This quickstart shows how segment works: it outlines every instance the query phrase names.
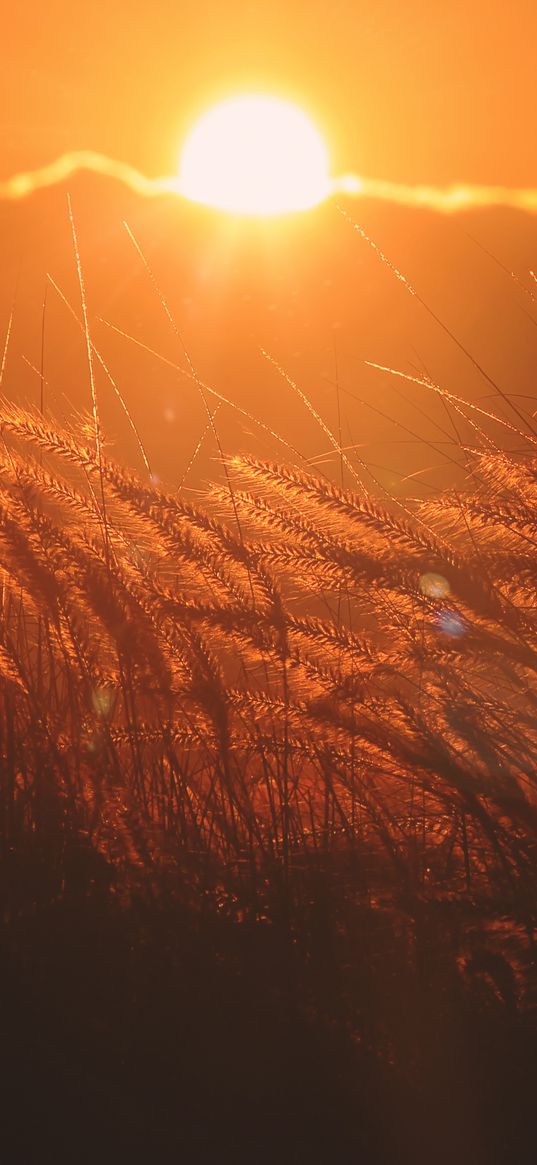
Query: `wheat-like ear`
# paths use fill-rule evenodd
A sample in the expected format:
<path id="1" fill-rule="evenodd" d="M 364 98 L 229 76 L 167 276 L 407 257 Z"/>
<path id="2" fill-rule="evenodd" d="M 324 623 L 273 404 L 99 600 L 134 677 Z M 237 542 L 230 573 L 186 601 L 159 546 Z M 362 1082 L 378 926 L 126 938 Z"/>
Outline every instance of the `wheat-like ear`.
<path id="1" fill-rule="evenodd" d="M 505 620 L 518 629 L 521 621 L 516 611 L 504 602 L 497 590 L 476 566 L 442 539 L 434 537 L 422 524 L 415 527 L 376 504 L 301 471 L 246 457 L 236 457 L 230 462 L 236 473 L 262 488 L 274 490 L 293 500 L 304 516 L 301 521 L 309 526 L 311 547 L 296 547 L 296 567 L 302 576 L 308 569 L 307 560 L 323 559 L 325 566 L 324 577 L 317 580 L 322 585 L 330 585 L 330 574 L 337 585 L 344 586 L 363 573 L 366 579 L 390 582 L 397 575 L 402 582 L 414 573 L 414 591 L 420 573 L 438 572 L 447 574 L 453 590 L 471 609 L 484 618 Z M 267 560 L 293 570 L 292 554 L 287 547 L 279 549 L 266 547 Z M 319 523 L 319 515 L 337 517 L 344 525 L 330 532 Z M 364 529 L 381 539 L 368 545 L 363 539 Z M 361 531 L 362 536 L 358 545 L 352 531 Z"/>
<path id="2" fill-rule="evenodd" d="M 68 462 L 76 468 L 95 473 L 99 469 L 96 455 L 90 448 L 76 440 L 74 436 L 61 426 L 49 424 L 39 412 L 20 408 L 5 399 L 0 401 L 0 429 L 4 435 L 11 435 L 20 440 L 36 446 L 44 452 Z"/>
<path id="3" fill-rule="evenodd" d="M 537 504 L 537 458 L 533 456 L 523 461 L 507 454 L 500 452 L 492 454 L 488 453 L 477 454 L 476 459 L 480 474 L 485 478 L 489 488 L 493 494 L 505 494 L 511 501 L 517 500 L 528 508 Z"/>
<path id="4" fill-rule="evenodd" d="M 47 611 L 52 621 L 57 623 L 58 613 L 62 592 L 61 580 L 49 566 L 40 540 L 32 526 L 26 509 L 13 498 L 9 507 L 0 508 L 0 560 L 5 571 L 24 588 L 29 601 L 38 609 Z"/>
<path id="5" fill-rule="evenodd" d="M 68 482 L 65 478 L 51 472 L 31 457 L 23 458 L 17 455 L 11 450 L 4 463 L 4 469 L 7 474 L 11 470 L 12 479 L 31 500 L 38 500 L 66 510 L 66 520 L 79 518 L 88 527 L 98 529 L 100 522 L 100 515 L 92 497 L 86 495 L 72 483 Z"/>
<path id="6" fill-rule="evenodd" d="M 378 670 L 387 664 L 387 657 L 376 649 L 371 642 L 354 634 L 343 625 L 311 616 L 303 616 L 289 615 L 288 624 L 290 634 L 306 641 L 312 645 L 346 660 L 349 664 L 355 664 L 361 668 Z"/>
<path id="7" fill-rule="evenodd" d="M 2 681 L 12 684 L 17 688 L 21 690 L 24 694 L 28 694 L 27 680 L 24 675 L 20 659 L 18 659 L 15 653 L 4 644 L 0 644 L 0 677 Z"/>
<path id="8" fill-rule="evenodd" d="M 485 549 L 490 545 L 517 553 L 525 547 L 537 547 L 537 523 L 534 509 L 518 506 L 491 497 L 452 497 L 448 495 L 440 500 L 432 500 L 421 504 L 420 511 L 430 522 L 434 522 L 453 538 Z"/>
<path id="9" fill-rule="evenodd" d="M 324 513 L 343 520 L 346 525 L 353 523 L 360 529 L 367 528 L 386 539 L 391 550 L 397 547 L 416 554 L 443 557 L 447 546 L 426 531 L 412 527 L 408 522 L 391 514 L 384 508 L 369 499 L 339 488 L 327 479 L 319 478 L 296 469 L 258 460 L 252 457 L 237 456 L 231 459 L 231 465 L 237 475 L 255 483 L 257 487 L 272 489 L 303 506 L 307 505 L 311 517 L 315 520 Z"/>
<path id="10" fill-rule="evenodd" d="M 250 846 L 285 855 L 312 830 L 324 836 L 327 811 L 351 837 L 356 803 L 403 870 L 405 845 L 418 794 L 424 820 L 465 815 L 467 834 L 510 868 L 531 860 L 516 853 L 533 828 L 530 790 L 537 756 L 535 669 L 534 465 L 483 460 L 480 489 L 469 496 L 443 498 L 418 512 L 415 522 L 309 474 L 249 458 L 233 459 L 232 470 L 251 487 L 233 490 L 232 518 L 241 517 L 240 537 L 210 511 L 154 487 L 44 420 L 5 403 L 0 409 L 0 424 L 16 445 L 0 454 L 0 560 L 4 566 L 0 675 L 20 733 L 21 770 L 30 772 L 41 747 L 84 821 L 94 813 L 96 834 L 112 850 L 114 829 L 130 862 L 153 862 L 152 828 L 156 818 L 227 863 Z M 18 451 L 27 442 L 52 457 L 59 469 L 44 468 Z M 99 536 L 103 518 L 92 489 L 102 476 L 106 500 L 107 546 Z M 209 503 L 229 512 L 229 492 L 217 487 Z M 439 592 L 428 593 L 421 574 L 444 575 Z M 43 725 L 32 726 L 33 709 L 51 704 Z M 136 835 L 147 829 L 147 846 Z M 141 540 L 139 556 L 129 543 Z M 511 841 L 505 823 L 515 822 Z"/>
<path id="11" fill-rule="evenodd" d="M 245 490 L 234 489 L 233 496 L 234 503 L 245 523 L 250 525 L 266 534 L 272 534 L 314 544 L 329 522 L 315 525 L 297 510 L 290 510 L 277 505 L 274 501 Z M 210 499 L 223 508 L 225 513 L 229 514 L 231 506 L 229 492 L 222 487 L 213 486 L 209 495 Z"/>

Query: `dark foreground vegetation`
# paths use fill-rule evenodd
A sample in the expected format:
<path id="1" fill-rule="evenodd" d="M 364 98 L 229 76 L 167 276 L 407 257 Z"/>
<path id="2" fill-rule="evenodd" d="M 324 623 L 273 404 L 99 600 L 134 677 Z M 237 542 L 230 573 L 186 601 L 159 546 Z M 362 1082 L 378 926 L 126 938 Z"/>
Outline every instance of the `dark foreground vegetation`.
<path id="1" fill-rule="evenodd" d="M 465 492 L 422 505 L 383 505 L 300 470 L 237 457 L 201 509 L 140 480 L 73 435 L 4 403 L 1 408 L 0 531 L 1 936 L 0 969 L 2 1142 L 6 1161 L 150 1161 L 286 1163 L 522 1162 L 535 1160 L 535 961 L 536 864 L 537 464 L 532 455 L 472 454 Z"/>

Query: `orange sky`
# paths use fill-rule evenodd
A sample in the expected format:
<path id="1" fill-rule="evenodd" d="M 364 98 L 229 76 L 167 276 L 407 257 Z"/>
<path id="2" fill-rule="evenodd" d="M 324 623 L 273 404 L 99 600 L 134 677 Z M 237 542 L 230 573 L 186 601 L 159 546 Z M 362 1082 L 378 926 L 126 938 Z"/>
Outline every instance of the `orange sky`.
<path id="1" fill-rule="evenodd" d="M 69 149 L 90 148 L 121 157 L 153 173 L 169 170 L 191 118 L 210 101 L 243 86 L 274 90 L 298 100 L 317 116 L 332 146 L 337 168 L 408 181 L 469 181 L 531 186 L 537 182 L 535 61 L 537 7 L 532 0 L 432 3 L 428 0 L 377 0 L 373 3 L 314 0 L 273 0 L 269 3 L 157 0 L 153 3 L 93 0 L 92 4 L 31 0 L 8 7 L 2 22 L 3 62 L 0 89 L 2 171 L 41 162 Z"/>
<path id="2" fill-rule="evenodd" d="M 532 0 L 515 0 L 514 4 L 379 0 L 373 4 L 290 0 L 267 3 L 102 3 L 31 2 L 12 6 L 3 23 L 3 65 L 0 77 L 0 177 L 50 161 L 65 151 L 91 149 L 122 159 L 152 175 L 173 171 L 183 138 L 198 114 L 216 99 L 250 87 L 292 99 L 309 111 L 327 139 L 336 173 L 348 170 L 402 182 L 466 182 L 520 186 L 537 186 L 535 58 L 537 7 Z M 488 389 L 457 349 L 330 206 L 274 225 L 230 223 L 225 217 L 168 200 L 144 202 L 105 179 L 81 177 L 70 182 L 94 333 L 143 431 L 158 472 L 179 480 L 204 423 L 200 402 L 191 387 L 97 323 L 103 315 L 174 360 L 181 355 L 121 223 L 127 219 L 149 259 L 187 340 L 200 375 L 315 454 L 326 449 L 326 439 L 298 399 L 261 360 L 259 346 L 267 347 L 301 383 L 324 418 L 335 425 L 334 391 L 327 383 L 337 368 L 344 387 L 367 402 L 367 408 L 345 397 L 344 439 L 361 443 L 372 463 L 387 467 L 384 478 L 395 489 L 398 476 L 435 463 L 435 455 L 373 412 L 378 407 L 394 419 L 440 439 L 441 406 L 405 389 L 403 397 L 363 363 L 368 358 L 409 370 L 425 368 L 449 387 L 476 399 Z M 537 268 L 537 218 L 512 212 L 483 212 L 452 220 L 399 208 L 359 204 L 350 209 L 428 302 L 508 391 L 533 394 L 537 328 L 528 317 L 536 310 L 526 293 L 475 245 L 478 240 L 530 289 L 529 268 Z M 16 310 L 4 390 L 22 399 L 35 399 L 36 380 L 22 357 L 39 362 L 42 294 L 49 270 L 76 306 L 78 293 L 66 207 L 66 188 L 40 194 L 20 205 L 0 205 L 0 337 L 17 287 Z M 47 311 L 47 371 L 51 411 L 88 408 L 83 344 L 64 307 L 51 294 Z M 101 384 L 105 423 L 127 457 L 136 455 L 108 388 Z M 246 425 L 224 409 L 218 416 L 227 447 L 255 446 Z M 215 472 L 210 447 L 199 473 Z"/>

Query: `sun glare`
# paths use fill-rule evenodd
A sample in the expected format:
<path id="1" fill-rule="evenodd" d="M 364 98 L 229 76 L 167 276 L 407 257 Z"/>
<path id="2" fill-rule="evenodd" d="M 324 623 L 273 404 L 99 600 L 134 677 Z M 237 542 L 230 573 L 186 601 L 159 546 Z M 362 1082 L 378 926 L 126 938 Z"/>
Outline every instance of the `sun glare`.
<path id="1" fill-rule="evenodd" d="M 180 162 L 179 185 L 181 193 L 189 199 L 234 213 L 268 215 L 305 210 L 323 201 L 330 194 L 332 186 L 328 171 L 328 154 L 322 138 L 305 113 L 291 103 L 268 96 L 243 96 L 224 101 L 206 113 L 193 128 L 185 143 Z"/>

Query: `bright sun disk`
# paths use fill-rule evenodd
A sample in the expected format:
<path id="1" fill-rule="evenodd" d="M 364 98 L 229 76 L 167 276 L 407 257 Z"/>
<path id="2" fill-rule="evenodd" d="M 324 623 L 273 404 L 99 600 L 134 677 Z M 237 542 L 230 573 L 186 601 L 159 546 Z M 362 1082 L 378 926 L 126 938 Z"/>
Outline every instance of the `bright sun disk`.
<path id="1" fill-rule="evenodd" d="M 179 182 L 181 193 L 189 199 L 231 212 L 256 215 L 268 215 L 308 209 L 323 201 L 332 190 L 329 174 L 327 149 L 320 135 L 305 113 L 289 102 L 266 96 L 242 96 L 223 101 L 201 117 L 187 138 L 180 161 Z"/>

